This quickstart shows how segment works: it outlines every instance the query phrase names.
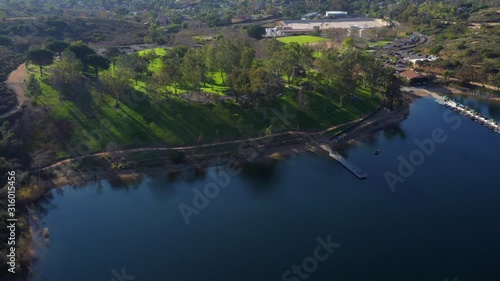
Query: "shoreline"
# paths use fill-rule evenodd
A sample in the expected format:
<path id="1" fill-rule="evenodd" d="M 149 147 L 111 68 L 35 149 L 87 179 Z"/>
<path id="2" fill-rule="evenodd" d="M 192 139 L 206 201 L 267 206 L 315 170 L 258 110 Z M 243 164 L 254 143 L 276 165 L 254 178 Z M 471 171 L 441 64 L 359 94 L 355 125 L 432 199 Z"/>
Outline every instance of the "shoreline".
<path id="1" fill-rule="evenodd" d="M 36 184 L 40 187 L 41 196 L 33 200 L 30 204 L 38 204 L 39 200 L 46 197 L 51 190 L 69 186 L 80 186 L 92 182 L 96 182 L 103 179 L 114 180 L 120 183 L 136 181 L 148 176 L 175 176 L 187 171 L 199 171 L 211 167 L 224 165 L 229 163 L 239 165 L 260 161 L 285 159 L 292 156 L 307 153 L 313 153 L 326 156 L 325 152 L 318 147 L 320 143 L 328 143 L 335 149 L 343 149 L 375 133 L 404 121 L 409 116 L 409 109 L 413 101 L 421 96 L 406 92 L 403 96 L 405 100 L 404 104 L 401 108 L 391 111 L 385 107 L 381 107 L 375 111 L 362 117 L 342 125 L 336 126 L 323 131 L 310 133 L 300 133 L 297 138 L 256 146 L 260 152 L 254 159 L 244 159 L 239 150 L 231 150 L 219 153 L 208 153 L 194 154 L 187 157 L 187 162 L 176 164 L 161 158 L 144 160 L 162 164 L 154 167 L 143 167 L 119 170 L 96 166 L 91 169 L 72 169 L 71 165 L 60 165 L 64 167 L 56 171 L 51 168 L 54 164 L 44 169 L 43 174 L 54 173 L 50 179 L 39 179 Z M 30 225 L 30 243 L 26 246 L 30 253 L 30 261 L 19 265 L 25 270 L 13 280 L 27 280 L 32 273 L 33 260 L 36 260 L 37 238 L 36 225 Z M 349 126 L 333 136 L 327 134 L 334 130 L 345 126 Z M 36 213 L 27 214 L 31 222 Z M 240 140 L 236 143 L 248 142 L 250 140 Z"/>
<path id="2" fill-rule="evenodd" d="M 336 127 L 350 126 L 333 136 L 325 136 L 324 134 L 333 129 L 331 128 L 324 131 L 305 134 L 298 132 L 296 138 L 278 142 L 272 142 L 252 147 L 259 152 L 257 156 L 250 159 L 242 157 L 243 153 L 239 149 L 213 153 L 202 153 L 186 156 L 186 163 L 172 163 L 163 157 L 159 157 L 155 159 L 149 159 L 150 162 L 161 162 L 155 167 L 137 167 L 129 169 L 113 169 L 109 167 L 94 167 L 90 169 L 71 168 L 72 159 L 63 160 L 44 168 L 42 173 L 52 174 L 51 178 L 42 182 L 47 191 L 65 186 L 76 186 L 105 179 L 129 180 L 140 179 L 146 176 L 171 175 L 187 171 L 198 170 L 230 163 L 243 164 L 265 160 L 286 158 L 295 155 L 306 153 L 326 154 L 320 149 L 310 143 L 328 143 L 336 149 L 344 148 L 386 128 L 397 124 L 406 119 L 409 114 L 409 108 L 413 100 L 420 97 L 413 94 L 406 94 L 407 101 L 403 108 L 391 111 L 384 107 L 380 108 L 364 117 Z M 100 159 L 107 156 L 124 157 L 125 151 L 99 153 L 85 157 L 89 158 Z M 181 148 L 152 148 L 147 152 L 162 151 L 195 151 L 197 147 L 190 147 L 185 150 Z M 229 143 L 236 144 L 251 143 L 256 144 L 255 140 L 267 141 L 265 137 L 248 140 L 240 140 Z M 141 148 L 133 151 L 140 152 Z M 271 137 L 279 136 L 280 134 Z"/>

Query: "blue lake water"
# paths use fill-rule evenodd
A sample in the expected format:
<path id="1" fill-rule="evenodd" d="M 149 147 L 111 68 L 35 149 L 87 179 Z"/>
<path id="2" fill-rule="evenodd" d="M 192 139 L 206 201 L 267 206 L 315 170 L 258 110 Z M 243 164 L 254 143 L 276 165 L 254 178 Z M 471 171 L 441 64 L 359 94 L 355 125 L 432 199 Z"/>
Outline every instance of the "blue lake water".
<path id="1" fill-rule="evenodd" d="M 412 104 L 410 117 L 398 125 L 365 139 L 342 152 L 347 158 L 356 162 L 368 175 L 368 180 L 359 180 L 335 161 L 326 157 L 307 154 L 276 162 L 255 164 L 244 168 L 241 174 L 230 177 L 228 186 L 223 189 L 196 215 L 190 216 L 188 225 L 179 211 L 179 203 L 193 207 L 194 188 L 201 190 L 214 180 L 209 176 L 182 175 L 176 179 L 157 177 L 126 185 L 106 181 L 54 191 L 44 220 L 51 233 L 49 245 L 39 250 L 35 281 L 86 281 L 90 280 L 143 281 L 256 281 L 260 280 L 413 281 L 473 280 L 478 281 L 500 280 L 500 216 L 500 136 L 426 98 L 422 98 Z M 500 121 L 500 105 L 468 98 L 455 98 Z M 414 142 L 432 138 L 435 130 L 439 131 L 441 143 L 434 143 L 435 148 L 421 159 L 416 156 L 421 149 Z M 418 160 L 411 173 L 406 169 L 403 177 L 398 170 L 403 158 L 411 163 L 410 154 Z M 317 241 L 329 239 L 337 245 L 331 254 Z M 400 177 L 391 190 L 386 178 L 389 172 Z M 318 246 L 320 251 L 323 262 L 314 257 Z M 211 167 L 206 175 L 220 171 Z M 377 157 L 373 152 L 378 148 L 381 153 Z M 293 265 L 302 267 L 294 272 Z"/>

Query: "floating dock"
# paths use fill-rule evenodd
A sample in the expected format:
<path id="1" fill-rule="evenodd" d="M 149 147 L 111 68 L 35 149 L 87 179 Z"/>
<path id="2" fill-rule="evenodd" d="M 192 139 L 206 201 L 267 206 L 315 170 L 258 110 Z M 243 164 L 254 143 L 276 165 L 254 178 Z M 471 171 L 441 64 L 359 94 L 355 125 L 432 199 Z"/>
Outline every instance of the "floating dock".
<path id="1" fill-rule="evenodd" d="M 319 146 L 325 151 L 328 152 L 330 157 L 331 157 L 337 161 L 341 164 L 347 169 L 360 179 L 365 179 L 367 178 L 367 174 L 361 170 L 362 169 L 352 162 L 346 159 L 338 153 L 334 151 L 328 146 L 324 144 Z"/>
<path id="2" fill-rule="evenodd" d="M 471 109 L 466 106 L 451 100 L 446 97 L 442 98 L 436 98 L 436 102 L 451 109 L 452 110 L 486 127 L 495 132 L 500 134 L 500 123 L 493 119 L 483 115 Z"/>

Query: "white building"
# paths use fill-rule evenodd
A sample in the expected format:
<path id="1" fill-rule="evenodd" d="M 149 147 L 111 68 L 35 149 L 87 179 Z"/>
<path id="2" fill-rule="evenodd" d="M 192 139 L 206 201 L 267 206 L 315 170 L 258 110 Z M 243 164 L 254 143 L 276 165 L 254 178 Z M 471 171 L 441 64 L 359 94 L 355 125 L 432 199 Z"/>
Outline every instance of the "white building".
<path id="1" fill-rule="evenodd" d="M 316 28 L 323 30 L 335 28 L 339 28 L 350 29 L 355 26 L 355 28 L 360 29 L 381 27 L 388 26 L 388 23 L 380 19 L 364 18 L 344 18 L 340 19 L 334 19 L 312 20 L 282 20 L 281 25 L 282 29 L 297 30 L 304 31 L 313 30 Z"/>
<path id="2" fill-rule="evenodd" d="M 343 11 L 327 11 L 325 15 L 325 17 L 330 18 L 345 17 L 349 14 L 347 12 Z"/>
<path id="3" fill-rule="evenodd" d="M 277 27 L 273 28 L 267 28 L 265 29 L 266 31 L 265 37 L 275 37 L 280 36 L 282 35 L 279 28 Z"/>

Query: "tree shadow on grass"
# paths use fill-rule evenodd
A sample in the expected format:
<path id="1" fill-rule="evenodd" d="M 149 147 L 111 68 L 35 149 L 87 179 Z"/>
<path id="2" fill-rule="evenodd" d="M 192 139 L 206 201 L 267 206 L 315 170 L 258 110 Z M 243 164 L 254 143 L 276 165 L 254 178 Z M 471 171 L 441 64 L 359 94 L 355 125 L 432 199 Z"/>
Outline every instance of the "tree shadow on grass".
<path id="1" fill-rule="evenodd" d="M 106 103 L 106 106 L 115 112 L 117 116 L 126 115 L 126 118 L 121 118 L 120 122 L 116 122 L 112 121 L 115 125 L 117 129 L 126 133 L 122 135 L 122 139 L 116 139 L 117 143 L 123 144 L 123 140 L 128 141 L 130 146 L 136 147 L 144 145 L 149 145 L 154 144 L 158 145 L 164 143 L 162 139 L 157 135 L 147 126 L 146 126 L 125 110 L 124 111 L 123 107 L 117 108 Z M 102 114 L 108 118 L 108 119 L 112 120 L 114 119 L 103 111 Z M 135 113 L 138 112 L 133 109 Z"/>
<path id="2" fill-rule="evenodd" d="M 99 122 L 95 120 L 90 120 L 81 118 L 77 113 L 69 109 L 68 112 L 74 121 L 76 121 L 85 131 L 85 137 L 81 137 L 77 140 L 80 144 L 84 144 L 86 146 L 91 150 L 91 142 L 95 142 L 99 146 L 93 149 L 101 150 L 105 148 L 109 139 L 113 138 L 113 133 L 107 128 L 98 124 Z"/>
<path id="3" fill-rule="evenodd" d="M 151 103 L 151 100 L 149 96 L 145 94 L 141 91 L 136 90 L 132 90 L 120 96 L 120 102 L 127 107 L 143 117 L 147 124 L 152 123 L 152 114 L 154 114 L 154 109 Z"/>
<path id="4" fill-rule="evenodd" d="M 89 90 L 84 88 L 84 89 L 79 90 L 77 94 L 73 99 L 73 101 L 76 107 L 84 114 L 88 117 L 91 118 L 95 117 L 92 105 L 93 103 L 93 99 L 91 94 Z"/>
<path id="5" fill-rule="evenodd" d="M 55 90 L 60 94 L 60 99 L 65 100 L 71 102 L 84 114 L 88 117 L 94 117 L 93 106 L 93 98 L 89 88 L 86 84 L 82 81 L 76 84 L 70 84 L 61 82 L 57 83 L 53 81 L 49 78 L 42 79 L 47 85 L 51 87 Z"/>

